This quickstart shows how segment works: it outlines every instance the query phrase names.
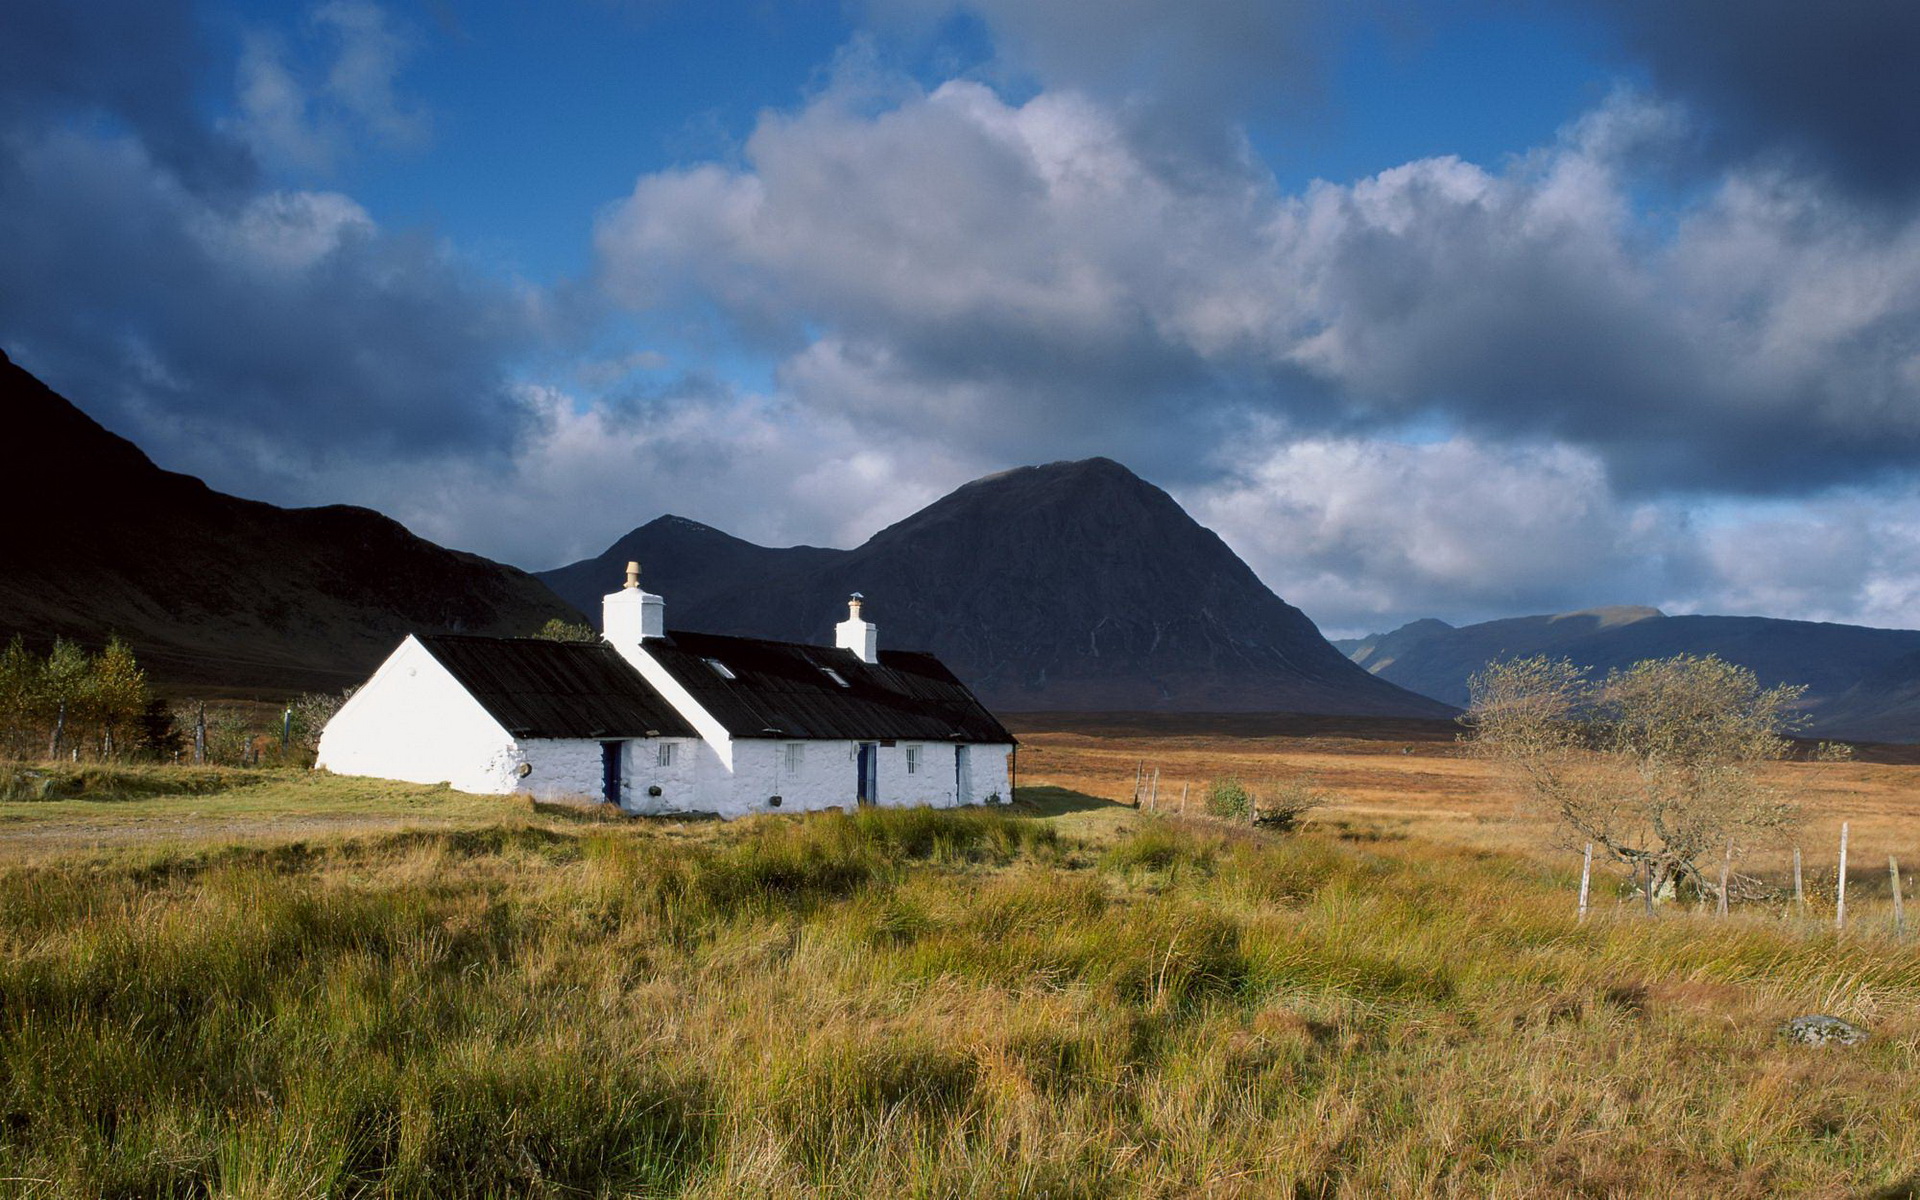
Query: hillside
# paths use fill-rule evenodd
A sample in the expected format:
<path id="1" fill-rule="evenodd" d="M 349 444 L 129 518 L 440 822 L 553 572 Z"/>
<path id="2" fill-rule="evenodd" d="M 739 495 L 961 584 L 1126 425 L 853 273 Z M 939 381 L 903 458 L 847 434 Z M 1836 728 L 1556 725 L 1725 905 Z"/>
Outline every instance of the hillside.
<path id="1" fill-rule="evenodd" d="M 666 598 L 669 627 L 805 641 L 827 641 L 851 591 L 864 593 L 884 646 L 932 650 L 994 706 L 1009 710 L 1292 711 L 1397 716 L 1445 716 L 1449 709 L 1367 675 L 1332 647 L 1302 613 L 1273 594 L 1217 536 L 1191 519 L 1167 494 L 1111 460 L 1096 459 L 1011 470 L 974 481 L 850 550 L 760 547 L 684 518 L 664 516 L 622 537 L 602 555 L 540 575 L 573 606 L 597 614 L 600 596 L 618 584 L 625 561 L 641 561 L 646 585 Z"/>
<path id="2" fill-rule="evenodd" d="M 0 639 L 18 632 L 39 643 L 58 635 L 98 644 L 114 632 L 131 642 L 155 679 L 167 685 L 248 692 L 337 687 L 363 678 L 408 631 L 531 632 L 551 617 L 579 618 L 539 581 L 517 569 L 432 544 L 376 511 L 346 506 L 288 509 L 218 493 L 194 477 L 161 470 L 132 442 L 112 434 L 0 353 L 0 411 L 14 446 L 31 448 L 0 473 L 0 500 L 9 516 L 0 536 Z"/>
<path id="3" fill-rule="evenodd" d="M 1541 653 L 1563 656 L 1602 673 L 1646 659 L 1685 654 L 1711 654 L 1752 669 L 1765 685 L 1807 685 L 1811 734 L 1885 741 L 1920 741 L 1920 632 L 1757 617 L 1668 616 L 1655 609 L 1619 607 L 1573 613 L 1513 618 L 1454 628 L 1437 621 L 1423 621 L 1353 644 L 1352 658 L 1382 678 L 1455 705 L 1468 703 L 1468 678 L 1495 660 Z"/>

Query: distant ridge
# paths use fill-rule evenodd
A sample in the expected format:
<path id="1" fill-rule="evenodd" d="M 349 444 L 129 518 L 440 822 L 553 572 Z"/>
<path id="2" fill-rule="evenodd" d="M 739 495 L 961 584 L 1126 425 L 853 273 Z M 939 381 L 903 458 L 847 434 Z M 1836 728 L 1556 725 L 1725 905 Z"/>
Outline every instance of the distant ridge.
<path id="1" fill-rule="evenodd" d="M 994 707 L 1009 711 L 1280 711 L 1409 717 L 1447 716 L 1452 709 L 1374 678 L 1328 644 L 1304 615 L 1274 595 L 1218 537 L 1188 516 L 1170 496 L 1110 459 L 1092 459 L 1011 469 L 975 480 L 851 550 L 761 547 L 679 516 L 663 516 L 626 534 L 599 556 L 539 574 L 572 605 L 593 614 L 629 559 L 642 562 L 646 587 L 665 596 L 669 627 L 812 642 L 828 640 L 850 592 L 862 591 L 885 646 L 931 650 Z"/>
<path id="2" fill-rule="evenodd" d="M 160 470 L 136 445 L 106 430 L 0 352 L 0 421 L 18 452 L 0 473 L 0 500 L 9 519 L 0 526 L 0 639 L 19 633 L 39 644 L 61 635 L 97 645 L 116 632 L 129 641 L 157 681 L 179 687 L 279 694 L 359 682 L 408 631 L 529 634 L 551 617 L 580 617 L 525 571 L 434 545 L 374 511 L 346 506 L 288 509 L 218 493 L 194 477 Z"/>
<path id="3" fill-rule="evenodd" d="M 1499 620 L 1456 628 L 1430 618 L 1345 645 L 1354 661 L 1385 679 L 1457 706 L 1468 703 L 1468 679 L 1496 660 L 1542 653 L 1565 657 L 1602 673 L 1646 659 L 1685 654 L 1711 654 L 1752 669 L 1765 685 L 1807 685 L 1809 734 L 1879 741 L 1920 741 L 1920 632 L 1758 617 L 1668 616 L 1653 608 L 1621 606 Z"/>

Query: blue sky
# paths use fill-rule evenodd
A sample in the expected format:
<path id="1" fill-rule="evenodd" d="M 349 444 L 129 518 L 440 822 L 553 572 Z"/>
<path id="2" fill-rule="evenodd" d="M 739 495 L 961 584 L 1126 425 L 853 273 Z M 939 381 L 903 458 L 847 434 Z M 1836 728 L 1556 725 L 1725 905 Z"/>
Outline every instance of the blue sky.
<path id="1" fill-rule="evenodd" d="M 1920 9 L 1866 2 L 1816 13 L 1783 0 L 1386 0 L 1366 6 L 1294 0 L 870 0 L 806 3 L 105 0 L 36 6 L 0 42 L 0 346 L 166 465 L 277 503 L 363 502 L 438 540 L 539 569 L 586 554 L 666 510 L 764 541 L 851 544 L 971 477 L 1019 463 L 1106 453 L 1163 485 L 1332 633 L 1615 603 L 1920 625 L 1920 90 Z"/>

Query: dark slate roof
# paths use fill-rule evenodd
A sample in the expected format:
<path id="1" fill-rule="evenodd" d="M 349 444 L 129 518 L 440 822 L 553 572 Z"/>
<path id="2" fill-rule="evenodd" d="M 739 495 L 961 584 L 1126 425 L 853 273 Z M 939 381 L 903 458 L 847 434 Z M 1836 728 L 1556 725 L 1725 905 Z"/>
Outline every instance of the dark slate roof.
<path id="1" fill-rule="evenodd" d="M 670 630 L 666 638 L 645 643 L 657 661 L 735 738 L 962 741 L 1012 744 L 1016 740 L 934 656 L 918 653 L 881 650 L 879 664 L 868 664 L 846 649 Z M 734 677 L 728 680 L 708 664 L 708 658 L 723 664 Z M 847 682 L 843 688 L 826 673 L 830 669 Z"/>
<path id="2" fill-rule="evenodd" d="M 418 640 L 490 714 L 514 737 L 618 739 L 657 735 L 675 737 L 697 736 L 695 731 L 611 645 L 463 635 L 418 635 Z"/>

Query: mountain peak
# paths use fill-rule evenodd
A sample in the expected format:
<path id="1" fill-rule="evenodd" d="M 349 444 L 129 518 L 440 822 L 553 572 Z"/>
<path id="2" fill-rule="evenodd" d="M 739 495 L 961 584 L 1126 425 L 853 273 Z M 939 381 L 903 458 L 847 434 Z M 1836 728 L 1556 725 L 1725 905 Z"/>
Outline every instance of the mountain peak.
<path id="1" fill-rule="evenodd" d="M 619 557 L 655 561 L 671 624 L 687 629 L 814 642 L 827 638 L 851 591 L 863 592 L 886 646 L 932 650 L 991 704 L 1012 710 L 1302 711 L 1442 716 L 1450 710 L 1367 675 L 1326 642 L 1303 614 L 1274 595 L 1217 536 L 1193 520 L 1169 494 L 1111 459 L 1100 457 L 1017 468 L 976 479 L 876 534 L 856 550 L 691 546 L 671 528 L 654 521 L 616 544 L 634 551 Z M 541 574 L 563 597 L 597 606 L 589 582 L 610 578 L 611 561 L 590 560 Z"/>

